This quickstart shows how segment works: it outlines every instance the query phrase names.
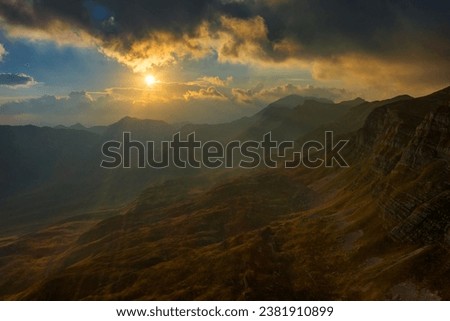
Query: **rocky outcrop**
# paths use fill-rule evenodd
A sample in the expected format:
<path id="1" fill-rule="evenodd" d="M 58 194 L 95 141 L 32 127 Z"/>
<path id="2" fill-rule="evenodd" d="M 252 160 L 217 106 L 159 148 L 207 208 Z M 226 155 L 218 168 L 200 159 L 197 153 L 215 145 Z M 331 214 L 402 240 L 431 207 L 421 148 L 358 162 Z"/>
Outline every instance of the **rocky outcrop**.
<path id="1" fill-rule="evenodd" d="M 407 240 L 427 243 L 434 242 L 445 242 L 446 235 L 450 225 L 450 208 L 449 204 L 450 186 L 450 87 L 432 95 L 404 102 L 399 102 L 383 106 L 375 110 L 368 118 L 363 128 L 357 133 L 357 149 L 364 159 L 368 160 L 370 171 L 375 172 L 377 179 L 374 183 L 373 193 L 377 197 L 382 216 L 391 232 L 392 237 L 398 240 Z"/>
<path id="2" fill-rule="evenodd" d="M 417 126 L 413 137 L 402 156 L 401 162 L 415 168 L 426 165 L 432 160 L 436 158 L 450 160 L 450 106 L 441 106 L 435 110 L 430 112 L 425 116 L 423 121 Z"/>

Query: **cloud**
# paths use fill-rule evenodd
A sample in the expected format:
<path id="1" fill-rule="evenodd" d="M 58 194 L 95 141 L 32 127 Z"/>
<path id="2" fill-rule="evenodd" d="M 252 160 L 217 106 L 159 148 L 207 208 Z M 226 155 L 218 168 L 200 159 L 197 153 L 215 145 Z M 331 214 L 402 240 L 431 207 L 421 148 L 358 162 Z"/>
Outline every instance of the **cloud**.
<path id="1" fill-rule="evenodd" d="M 233 81 L 233 77 L 231 76 L 226 77 L 228 78 L 223 79 L 217 76 L 202 76 L 204 77 L 200 77 L 194 81 L 192 81 L 186 82 L 186 85 L 190 86 L 207 87 L 211 86 L 211 85 L 215 87 L 228 87 Z"/>
<path id="2" fill-rule="evenodd" d="M 73 92 L 64 97 L 59 97 L 51 95 L 45 95 L 41 97 L 10 102 L 0 105 L 0 122 L 15 125 L 32 123 L 34 124 L 53 125 L 60 124 L 69 125 L 78 122 L 89 124 L 110 123 L 127 114 L 127 112 L 133 113 L 133 106 L 128 100 L 127 104 L 120 100 L 116 100 L 106 94 L 95 99 L 88 93 L 84 92 Z"/>
<path id="3" fill-rule="evenodd" d="M 25 100 L 6 103 L 0 106 L 0 115 L 19 115 L 23 114 L 47 116 L 50 115 L 64 115 L 81 113 L 89 107 L 93 100 L 86 92 L 72 92 L 66 97 L 58 97 L 51 95 L 45 95 L 41 97 Z"/>
<path id="4" fill-rule="evenodd" d="M 227 100 L 227 98 L 224 94 L 219 91 L 214 87 L 211 86 L 211 87 L 199 89 L 198 91 L 190 91 L 192 90 L 187 91 L 184 95 L 185 100 L 200 99 L 200 100 L 204 99 L 221 100 Z"/>
<path id="5" fill-rule="evenodd" d="M 449 85 L 450 81 L 448 72 L 450 69 L 450 60 L 446 61 L 437 61 L 433 60 L 417 61 L 414 65 L 409 61 L 405 61 L 401 58 L 390 61 L 383 60 L 376 57 L 350 54 L 331 60 L 319 60 L 313 64 L 312 71 L 313 77 L 323 83 L 332 82 L 336 79 L 340 79 L 343 87 L 352 89 L 358 96 L 362 96 L 368 99 L 385 99 L 400 94 L 408 93 L 418 96 L 425 95 Z"/>
<path id="6" fill-rule="evenodd" d="M 289 84 L 277 86 L 267 89 L 263 89 L 259 94 L 260 97 L 264 97 L 270 100 L 277 99 L 281 97 L 294 94 L 303 96 L 307 97 L 311 97 L 324 98 L 335 101 L 354 98 L 353 94 L 344 89 L 335 88 L 331 88 L 317 87 L 310 85 L 305 86 L 301 86 Z"/>
<path id="7" fill-rule="evenodd" d="M 285 84 L 266 88 L 261 84 L 259 84 L 253 88 L 249 89 L 233 88 L 232 93 L 233 99 L 239 102 L 249 104 L 266 104 L 282 97 L 294 94 L 309 97 L 324 98 L 335 101 L 340 101 L 355 98 L 354 94 L 344 89 L 334 88 L 317 87 L 309 85 L 305 86 L 302 86 L 290 84 Z"/>
<path id="8" fill-rule="evenodd" d="M 30 87 L 36 84 L 36 81 L 30 76 L 22 73 L 18 74 L 10 73 L 0 73 L 0 86 L 5 86 L 13 88 Z"/>
<path id="9" fill-rule="evenodd" d="M 255 87 L 250 89 L 232 88 L 232 95 L 235 100 L 241 103 L 244 103 L 249 104 L 254 103 L 258 94 L 263 90 L 264 86 L 263 84 L 259 84 Z"/>
<path id="10" fill-rule="evenodd" d="M 159 119 L 171 122 L 182 122 L 189 121 L 197 123 L 213 123 L 229 121 L 256 113 L 259 107 L 249 105 L 245 108 L 226 99 L 221 97 L 221 93 L 213 89 L 207 89 L 197 92 L 193 90 L 190 94 L 189 100 L 185 100 L 181 91 L 176 98 L 165 101 L 160 99 L 156 101 L 146 100 L 146 96 L 136 98 L 135 96 L 147 95 L 151 98 L 155 94 L 136 88 L 111 88 L 103 92 L 75 92 L 63 97 L 48 95 L 36 98 L 10 102 L 0 105 L 0 123 L 14 125 L 36 124 L 53 126 L 58 124 L 69 125 L 76 123 L 81 123 L 88 126 L 99 125 L 109 125 L 126 116 L 130 116 L 145 119 Z"/>
<path id="11" fill-rule="evenodd" d="M 411 87 L 420 89 L 421 84 L 432 83 L 434 87 L 448 85 L 450 81 L 450 41 L 448 43 L 450 2 L 438 0 L 423 1 L 389 0 L 372 1 L 284 0 L 235 1 L 229 0 L 160 0 L 152 1 L 96 0 L 75 0 L 68 2 L 54 1 L 0 0 L 0 16 L 4 22 L 3 27 L 9 36 L 51 40 L 63 44 L 95 46 L 106 55 L 124 63 L 137 72 L 144 72 L 157 66 L 175 64 L 188 59 L 198 59 L 211 56 L 223 63 L 251 64 L 265 66 L 281 65 L 298 66 L 311 70 L 315 79 L 323 81 L 341 81 L 367 87 L 372 85 L 372 78 L 386 77 L 395 80 L 397 92 Z M 436 69 L 440 73 L 438 78 L 432 74 Z"/>
<path id="12" fill-rule="evenodd" d="M 7 52 L 3 45 L 0 42 L 0 61 L 1 63 L 4 57 L 7 53 Z"/>
<path id="13" fill-rule="evenodd" d="M 229 76 L 225 79 L 221 79 L 221 78 L 217 76 L 213 77 L 209 76 L 205 76 L 198 79 L 198 84 L 201 85 L 209 84 L 213 85 L 217 87 L 225 87 L 231 84 L 233 80 L 233 76 Z"/>
<path id="14" fill-rule="evenodd" d="M 172 57 L 175 53 L 168 49 L 166 43 L 157 42 L 165 38 L 177 47 L 181 43 L 186 45 L 185 52 L 207 51 L 203 39 L 226 60 L 245 56 L 250 53 L 257 54 L 253 59 L 280 61 L 298 56 L 304 57 L 330 57 L 350 52 L 366 52 L 388 55 L 406 53 L 412 48 L 421 48 L 425 43 L 437 50 L 439 55 L 448 53 L 449 45 L 437 41 L 446 39 L 450 26 L 446 12 L 450 9 L 450 4 L 433 0 L 421 3 L 413 3 L 405 1 L 381 1 L 362 3 L 356 0 L 330 2 L 326 0 L 240 1 L 201 0 L 189 1 L 180 0 L 134 1 L 113 0 L 109 1 L 90 1 L 76 0 L 63 4 L 56 1 L 46 1 L 32 2 L 24 0 L 5 0 L 0 3 L 1 14 L 10 26 L 46 31 L 57 25 L 60 30 L 80 30 L 99 40 L 105 48 L 122 53 L 130 59 L 139 58 L 139 54 L 152 55 L 167 54 Z"/>
<path id="15" fill-rule="evenodd" d="M 216 43 L 219 61 L 236 63 L 256 61 L 269 62 L 276 62 L 283 61 L 289 58 L 290 54 L 294 54 L 295 48 L 295 44 L 290 44 L 285 40 L 275 43 L 271 42 L 268 36 L 269 31 L 264 19 L 260 15 L 250 19 L 243 19 L 225 16 L 221 18 L 221 28 L 217 33 L 218 37 Z"/>

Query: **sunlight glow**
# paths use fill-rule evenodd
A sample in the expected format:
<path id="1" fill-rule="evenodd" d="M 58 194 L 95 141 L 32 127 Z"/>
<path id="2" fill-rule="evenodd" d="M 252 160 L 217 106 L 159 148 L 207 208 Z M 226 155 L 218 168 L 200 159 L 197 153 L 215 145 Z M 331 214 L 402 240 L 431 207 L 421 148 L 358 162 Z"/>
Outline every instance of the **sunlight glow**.
<path id="1" fill-rule="evenodd" d="M 151 86 L 155 84 L 156 82 L 156 78 L 152 75 L 146 75 L 145 78 L 145 84 L 146 82 L 147 86 Z"/>

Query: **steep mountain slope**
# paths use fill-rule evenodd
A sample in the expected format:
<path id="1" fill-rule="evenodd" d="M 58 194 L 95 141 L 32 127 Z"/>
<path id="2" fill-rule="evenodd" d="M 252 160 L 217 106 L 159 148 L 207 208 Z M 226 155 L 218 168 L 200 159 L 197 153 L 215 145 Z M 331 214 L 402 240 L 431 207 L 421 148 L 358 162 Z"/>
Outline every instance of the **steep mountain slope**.
<path id="1" fill-rule="evenodd" d="M 184 179 L 147 189 L 119 215 L 85 224 L 77 218 L 77 226 L 61 222 L 40 233 L 2 241 L 0 248 L 1 261 L 10 263 L 1 266 L 0 272 L 13 278 L 24 274 L 30 262 L 35 262 L 32 275 L 17 286 L 13 286 L 5 279 L 0 285 L 2 298 L 15 299 L 224 299 L 296 300 L 371 299 L 450 300 L 450 213 L 449 209 L 450 179 L 450 87 L 432 95 L 411 100 L 402 100 L 376 108 L 369 116 L 360 130 L 349 135 L 350 143 L 344 152 L 350 168 L 335 168 L 253 171 L 214 186 Z M 52 239 L 61 234 L 64 240 L 57 249 Z"/>
<path id="2" fill-rule="evenodd" d="M 392 235 L 398 239 L 419 240 L 423 242 L 445 242 L 446 235 L 450 222 L 450 109 L 450 87 L 432 95 L 410 101 L 406 104 L 400 102 L 381 107 L 369 116 L 363 129 L 358 137 L 358 143 L 364 153 L 372 155 L 370 161 L 374 170 L 383 174 L 385 180 L 375 188 L 379 199 L 379 203 L 392 230 Z"/>

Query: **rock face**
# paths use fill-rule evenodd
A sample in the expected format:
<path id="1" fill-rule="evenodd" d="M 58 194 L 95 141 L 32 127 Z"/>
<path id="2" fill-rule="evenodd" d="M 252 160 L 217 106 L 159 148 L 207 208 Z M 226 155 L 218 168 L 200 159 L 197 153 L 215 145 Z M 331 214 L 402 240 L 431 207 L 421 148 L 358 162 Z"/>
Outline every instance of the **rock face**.
<path id="1" fill-rule="evenodd" d="M 428 113 L 416 129 L 413 138 L 404 153 L 401 161 L 413 167 L 419 167 L 425 165 L 432 159 L 437 158 L 449 160 L 450 158 L 450 106 L 439 106 L 437 109 Z"/>
<path id="2" fill-rule="evenodd" d="M 426 243 L 440 241 L 444 243 L 450 222 L 450 205 L 449 201 L 450 187 L 450 87 L 431 95 L 405 102 L 398 102 L 381 107 L 374 111 L 367 119 L 364 127 L 357 133 L 357 149 L 361 154 L 369 159 L 370 168 L 377 178 L 374 183 L 374 194 L 378 199 L 379 206 L 382 211 L 382 215 L 391 231 L 392 237 L 399 240 L 412 240 Z"/>

